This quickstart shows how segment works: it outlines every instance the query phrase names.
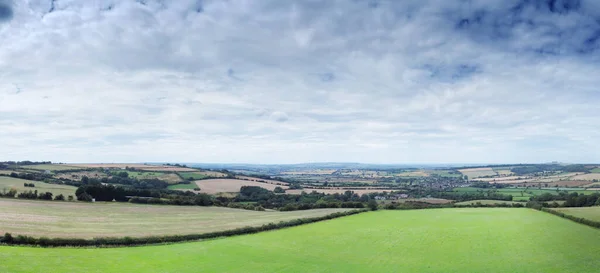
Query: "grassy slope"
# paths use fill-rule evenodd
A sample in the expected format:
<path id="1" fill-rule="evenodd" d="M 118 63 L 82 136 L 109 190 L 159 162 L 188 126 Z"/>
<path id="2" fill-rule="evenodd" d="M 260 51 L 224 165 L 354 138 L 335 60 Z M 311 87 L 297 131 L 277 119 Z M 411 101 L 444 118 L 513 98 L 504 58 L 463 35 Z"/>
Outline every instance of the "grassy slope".
<path id="1" fill-rule="evenodd" d="M 4 189 L 8 190 L 12 188 L 16 189 L 18 193 L 25 191 L 36 191 L 37 189 L 38 193 L 45 192 L 51 192 L 55 196 L 59 194 L 63 194 L 66 198 L 69 194 L 74 196 L 77 188 L 73 186 L 65 185 L 50 184 L 42 182 L 26 180 L 9 177 L 0 176 L 0 191 L 4 190 Z M 24 187 L 24 183 L 31 183 L 35 184 L 35 187 Z"/>
<path id="2" fill-rule="evenodd" d="M 528 209 L 443 209 L 400 211 L 380 211 L 271 232 L 199 242 L 158 246 L 104 249 L 52 249 L 21 247 L 0 247 L 0 271 L 5 272 L 255 272 L 596 272 L 600 265 L 597 254 L 600 249 L 600 231 L 545 213 Z"/>
<path id="3" fill-rule="evenodd" d="M 168 189 L 173 190 L 182 190 L 187 189 L 192 190 L 196 188 L 198 188 L 198 186 L 197 184 L 192 182 L 193 183 L 187 184 L 177 184 L 168 186 Z"/>
<path id="4" fill-rule="evenodd" d="M 218 207 L 174 206 L 146 205 L 123 203 L 113 203 L 51 202 L 9 199 L 0 199 L 0 233 L 6 232 L 36 236 L 90 238 L 94 237 L 129 236 L 134 237 L 153 235 L 193 234 L 232 229 L 247 226 L 253 226 L 305 217 L 313 217 L 326 215 L 341 210 L 337 209 L 331 209 L 283 212 L 262 212 Z"/>
<path id="5" fill-rule="evenodd" d="M 577 207 L 575 208 L 559 208 L 553 209 L 576 217 L 578 217 L 585 218 L 591 220 L 600 222 L 600 207 Z"/>

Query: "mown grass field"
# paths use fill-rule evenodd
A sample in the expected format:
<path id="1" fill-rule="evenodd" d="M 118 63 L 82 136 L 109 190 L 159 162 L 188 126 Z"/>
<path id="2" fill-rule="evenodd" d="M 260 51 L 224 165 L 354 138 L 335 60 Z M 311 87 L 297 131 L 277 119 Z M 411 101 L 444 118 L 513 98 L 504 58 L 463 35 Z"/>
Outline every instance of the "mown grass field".
<path id="1" fill-rule="evenodd" d="M 67 185 L 63 185 L 51 184 L 42 182 L 20 179 L 9 177 L 0 176 L 0 191 L 6 190 L 7 191 L 13 188 L 19 193 L 25 191 L 33 191 L 37 190 L 38 193 L 47 192 L 51 192 L 55 196 L 62 193 L 66 197 L 70 195 L 75 196 L 76 187 Z M 25 187 L 23 183 L 33 183 L 36 187 Z"/>
<path id="2" fill-rule="evenodd" d="M 600 222 L 600 207 L 574 207 L 572 208 L 554 208 L 553 210 L 559 211 L 576 217 L 585 218 L 591 220 Z"/>
<path id="3" fill-rule="evenodd" d="M 0 272 L 503 272 L 597 272 L 600 262 L 597 254 L 600 250 L 600 231 L 547 213 L 526 209 L 483 208 L 479 209 L 443 209 L 371 212 L 307 225 L 263 233 L 190 243 L 126 248 L 93 249 L 10 247 L 0 246 Z"/>
<path id="4" fill-rule="evenodd" d="M 104 202 L 90 203 L 79 202 L 37 201 L 0 198 L 0 234 L 7 232 L 38 237 L 44 236 L 49 237 L 89 238 L 98 237 L 140 237 L 154 235 L 196 234 L 231 229 L 248 226 L 259 226 L 268 223 L 291 220 L 299 218 L 322 216 L 347 209 L 325 209 L 287 212 L 268 211 L 264 212 L 216 207 L 143 205 L 137 204 Z"/>

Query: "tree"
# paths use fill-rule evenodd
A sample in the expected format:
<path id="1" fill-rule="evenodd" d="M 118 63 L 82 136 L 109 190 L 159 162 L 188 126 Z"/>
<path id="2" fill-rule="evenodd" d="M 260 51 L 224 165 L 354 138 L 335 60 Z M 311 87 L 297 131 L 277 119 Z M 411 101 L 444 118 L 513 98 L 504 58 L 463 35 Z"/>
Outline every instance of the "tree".
<path id="1" fill-rule="evenodd" d="M 282 188 L 278 186 L 276 187 L 275 187 L 273 192 L 276 193 L 285 193 L 285 190 Z"/>
<path id="2" fill-rule="evenodd" d="M 374 211 L 378 209 L 378 205 L 376 201 L 373 199 L 372 199 L 368 202 L 368 206 L 370 210 Z"/>
<path id="3" fill-rule="evenodd" d="M 59 201 L 64 201 L 65 199 L 64 195 L 62 194 L 58 194 L 60 195 L 55 196 L 54 200 Z"/>
<path id="4" fill-rule="evenodd" d="M 80 202 L 81 201 L 91 202 L 92 200 L 92 196 L 87 193 L 88 192 L 84 192 L 82 193 L 78 195 L 77 194 L 77 198 Z"/>
<path id="5" fill-rule="evenodd" d="M 121 171 L 123 172 L 119 172 L 117 175 L 122 178 L 128 178 L 129 174 L 127 172 Z"/>
<path id="6" fill-rule="evenodd" d="M 73 195 L 69 195 L 68 197 L 68 201 L 73 201 L 74 199 Z"/>

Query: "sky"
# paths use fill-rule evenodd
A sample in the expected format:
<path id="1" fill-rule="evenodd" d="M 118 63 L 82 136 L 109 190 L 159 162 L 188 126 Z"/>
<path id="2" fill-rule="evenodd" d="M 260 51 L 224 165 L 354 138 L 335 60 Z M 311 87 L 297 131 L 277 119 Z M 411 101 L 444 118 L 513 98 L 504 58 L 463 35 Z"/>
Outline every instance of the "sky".
<path id="1" fill-rule="evenodd" d="M 484 0 L 478 1 L 416 0 L 412 1 L 336 0 L 317 1 L 245 0 L 202 1 L 194 0 L 0 0 L 0 160 L 49 160 L 55 162 L 190 162 L 283 164 L 309 162 L 418 163 L 538 163 L 551 161 L 589 163 L 600 163 L 600 0 Z"/>

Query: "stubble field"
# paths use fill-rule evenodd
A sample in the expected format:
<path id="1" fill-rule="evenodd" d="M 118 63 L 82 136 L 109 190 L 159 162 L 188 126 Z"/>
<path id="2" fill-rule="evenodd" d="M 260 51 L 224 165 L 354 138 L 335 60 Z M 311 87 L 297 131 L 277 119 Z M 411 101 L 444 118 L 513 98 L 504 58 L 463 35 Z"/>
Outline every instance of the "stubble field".
<path id="1" fill-rule="evenodd" d="M 400 211 L 378 211 L 270 232 L 190 243 L 126 248 L 92 249 L 74 249 L 66 248 L 54 249 L 0 246 L 0 272 L 503 272 L 596 272 L 600 265 L 598 254 L 600 250 L 600 230 L 575 223 L 547 213 L 526 209 L 443 209 Z"/>
<path id="2" fill-rule="evenodd" d="M 123 203 L 97 203 L 42 201 L 35 201 L 12 199 L 0 199 L 0 234 L 8 233 L 35 236 L 81 238 L 106 237 L 139 237 L 157 235 L 196 234 L 233 229 L 248 226 L 259 226 L 264 224 L 301 218 L 323 216 L 346 209 L 326 209 L 285 212 L 270 211 L 264 212 L 216 207 L 143 205 Z"/>

